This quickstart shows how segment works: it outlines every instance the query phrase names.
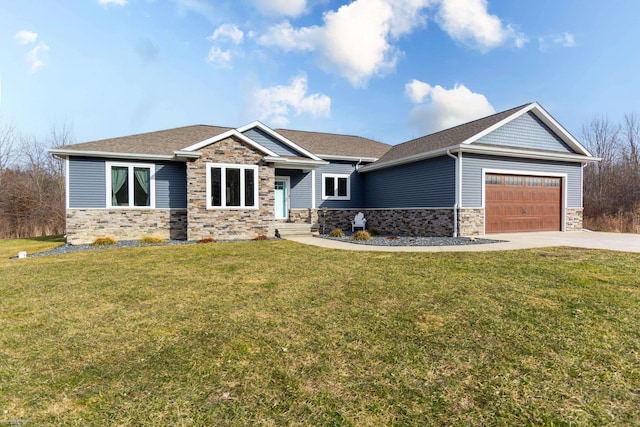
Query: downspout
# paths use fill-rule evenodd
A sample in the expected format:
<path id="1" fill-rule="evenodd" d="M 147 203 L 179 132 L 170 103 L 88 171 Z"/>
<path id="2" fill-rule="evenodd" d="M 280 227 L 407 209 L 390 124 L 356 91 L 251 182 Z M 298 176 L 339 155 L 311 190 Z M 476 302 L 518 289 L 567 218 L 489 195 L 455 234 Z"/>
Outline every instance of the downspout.
<path id="1" fill-rule="evenodd" d="M 459 158 L 451 153 L 449 148 L 446 153 L 447 155 L 455 160 L 456 164 L 455 190 L 455 202 L 453 207 L 454 215 L 454 228 L 453 237 L 458 237 L 458 211 L 459 187 L 458 176 L 459 162 Z"/>
<path id="2" fill-rule="evenodd" d="M 360 164 L 362 163 L 362 159 L 359 159 L 355 166 L 355 170 L 358 171 L 359 169 Z"/>

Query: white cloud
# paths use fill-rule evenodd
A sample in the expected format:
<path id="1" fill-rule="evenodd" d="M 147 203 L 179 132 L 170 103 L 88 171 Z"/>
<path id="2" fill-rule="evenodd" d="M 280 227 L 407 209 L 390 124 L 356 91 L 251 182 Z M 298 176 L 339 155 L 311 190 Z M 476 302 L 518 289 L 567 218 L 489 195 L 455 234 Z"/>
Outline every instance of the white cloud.
<path id="1" fill-rule="evenodd" d="M 232 24 L 223 24 L 217 28 L 214 32 L 208 39 L 212 41 L 219 40 L 228 40 L 232 42 L 237 45 L 243 43 L 244 34 L 236 25 Z"/>
<path id="2" fill-rule="evenodd" d="M 27 30 L 22 30 L 17 32 L 14 36 L 15 39 L 21 44 L 28 44 L 36 42 L 38 35 L 37 33 Z"/>
<path id="3" fill-rule="evenodd" d="M 448 33 L 450 37 L 457 41 L 485 52 L 511 41 L 520 49 L 528 40 L 524 34 L 520 33 L 510 25 L 505 26 L 497 16 L 489 14 L 487 7 L 487 0 L 441 0 L 436 20 L 441 28 Z"/>
<path id="4" fill-rule="evenodd" d="M 544 52 L 552 47 L 559 47 L 570 48 L 576 46 L 575 38 L 573 34 L 566 32 L 562 34 L 555 34 L 547 36 L 539 37 L 538 41 L 539 43 L 539 49 Z"/>
<path id="5" fill-rule="evenodd" d="M 25 57 L 27 63 L 32 73 L 36 71 L 46 64 L 42 58 L 43 54 L 44 55 L 50 50 L 49 46 L 41 41 L 41 42 L 27 53 Z"/>
<path id="6" fill-rule="evenodd" d="M 451 89 L 446 89 L 439 85 L 432 86 L 414 79 L 412 87 L 419 87 L 418 95 L 427 92 L 422 98 L 430 97 L 430 103 L 415 107 L 410 113 L 409 124 L 424 133 L 431 133 L 448 128 L 495 113 L 495 110 L 484 95 L 473 92 L 463 85 L 456 85 Z"/>
<path id="7" fill-rule="evenodd" d="M 356 0 L 347 5 L 341 6 L 338 10 L 326 12 L 323 16 L 323 25 L 296 29 L 287 21 L 272 27 L 258 39 L 258 43 L 268 46 L 276 46 L 286 51 L 314 51 L 318 53 L 322 64 L 326 69 L 334 70 L 347 79 L 355 86 L 361 86 L 373 75 L 383 75 L 394 68 L 401 53 L 393 44 L 398 38 L 411 32 L 418 26 L 426 24 L 426 18 L 422 13 L 425 8 L 432 4 L 434 0 Z"/>
<path id="8" fill-rule="evenodd" d="M 316 40 L 320 32 L 320 27 L 315 26 L 311 27 L 305 27 L 298 29 L 293 28 L 289 21 L 285 21 L 277 25 L 270 27 L 267 32 L 258 38 L 258 43 L 265 46 L 274 46 L 278 47 L 286 52 L 295 50 L 300 51 L 310 51 L 315 50 L 318 43 Z"/>
<path id="9" fill-rule="evenodd" d="M 111 5 L 124 6 L 127 4 L 128 0 L 98 0 L 98 3 L 101 5 L 106 6 Z"/>
<path id="10" fill-rule="evenodd" d="M 263 13 L 267 15 L 276 16 L 298 17 L 304 13 L 307 9 L 307 0 L 254 0 L 256 7 Z"/>
<path id="11" fill-rule="evenodd" d="M 211 63 L 221 68 L 231 68 L 231 54 L 229 50 L 223 50 L 218 47 L 212 47 L 210 50 L 206 59 L 206 62 Z"/>
<path id="12" fill-rule="evenodd" d="M 305 113 L 309 114 L 313 117 L 328 117 L 330 114 L 331 100 L 328 96 L 318 93 L 307 95 L 307 77 L 304 75 L 300 75 L 292 79 L 290 86 L 281 86 L 281 85 L 265 88 L 260 88 L 254 91 L 252 95 L 252 103 L 258 115 L 259 120 L 269 122 L 271 126 L 278 127 L 287 126 L 289 122 L 288 115 L 292 112 L 298 115 Z"/>
<path id="13" fill-rule="evenodd" d="M 423 102 L 425 97 L 428 95 L 432 88 L 429 84 L 415 79 L 405 85 L 405 92 L 409 97 L 413 103 L 419 104 Z"/>

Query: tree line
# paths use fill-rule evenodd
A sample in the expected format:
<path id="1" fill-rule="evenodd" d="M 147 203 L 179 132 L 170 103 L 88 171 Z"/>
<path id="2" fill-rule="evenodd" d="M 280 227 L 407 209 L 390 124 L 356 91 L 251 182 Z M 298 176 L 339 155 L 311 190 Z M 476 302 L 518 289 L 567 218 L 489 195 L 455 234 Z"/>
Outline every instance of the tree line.
<path id="1" fill-rule="evenodd" d="M 614 122 L 605 117 L 596 118 L 583 126 L 581 134 L 583 144 L 593 155 L 602 159 L 600 162 L 587 166 L 584 171 L 584 228 L 600 231 L 631 232 L 636 233 L 640 232 L 640 117 L 636 114 L 626 114 L 621 122 Z"/>
<path id="2" fill-rule="evenodd" d="M 17 131 L 13 124 L 0 124 L 0 238 L 22 238 L 65 233 L 65 192 L 64 161 L 52 156 L 47 152 L 48 148 L 72 143 L 72 133 L 70 125 L 64 124 L 53 128 L 48 136 L 39 138 L 23 134 Z"/>

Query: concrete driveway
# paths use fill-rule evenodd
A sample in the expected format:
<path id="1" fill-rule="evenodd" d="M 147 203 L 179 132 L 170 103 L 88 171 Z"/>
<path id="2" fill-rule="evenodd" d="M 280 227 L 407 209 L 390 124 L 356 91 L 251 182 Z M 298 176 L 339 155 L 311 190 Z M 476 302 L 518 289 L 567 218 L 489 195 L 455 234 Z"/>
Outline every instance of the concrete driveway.
<path id="1" fill-rule="evenodd" d="M 506 241 L 501 243 L 454 246 L 401 246 L 393 247 L 356 244 L 308 236 L 298 236 L 287 238 L 290 240 L 305 244 L 337 249 L 365 251 L 404 252 L 458 252 L 493 251 L 562 246 L 595 249 L 600 249 L 640 253 L 640 234 L 630 234 L 595 232 L 578 231 L 576 232 L 549 232 L 527 233 L 492 234 L 487 238 Z"/>

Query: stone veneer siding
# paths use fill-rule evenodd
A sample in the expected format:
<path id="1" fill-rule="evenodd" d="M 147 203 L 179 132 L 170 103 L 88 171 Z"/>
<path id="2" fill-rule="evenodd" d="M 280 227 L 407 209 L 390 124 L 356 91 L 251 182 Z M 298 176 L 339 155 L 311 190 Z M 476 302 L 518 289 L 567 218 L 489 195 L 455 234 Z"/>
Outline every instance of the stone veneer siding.
<path id="1" fill-rule="evenodd" d="M 565 231 L 581 231 L 583 228 L 583 208 L 567 208 L 566 212 L 566 216 Z"/>
<path id="2" fill-rule="evenodd" d="M 318 210 L 320 232 L 329 232 L 336 227 L 351 232 L 351 222 L 358 212 L 362 212 L 367 220 L 366 229 L 376 228 L 385 234 L 407 236 L 453 236 L 453 209 L 423 209 L 326 209 L 326 217 L 324 208 Z"/>
<path id="3" fill-rule="evenodd" d="M 233 137 L 231 137 L 198 150 L 203 154 L 200 158 L 187 164 L 188 231 L 187 235 L 189 240 L 198 240 L 211 237 L 217 240 L 235 240 L 252 239 L 262 235 L 272 237 L 275 231 L 274 222 L 274 191 L 275 169 L 262 161 L 263 154 Z M 206 163 L 217 163 L 251 165 L 258 165 L 258 177 L 259 193 L 257 209 L 234 208 L 206 209 Z"/>
<path id="4" fill-rule="evenodd" d="M 118 240 L 135 240 L 147 236 L 155 236 L 167 239 L 185 240 L 187 236 L 187 213 L 185 209 L 66 209 L 66 224 L 67 242 L 73 244 L 81 244 L 90 243 L 98 237 L 112 237 Z"/>
<path id="5" fill-rule="evenodd" d="M 289 217 L 287 221 L 288 222 L 302 224 L 316 224 L 318 221 L 318 209 L 312 209 L 289 209 Z"/>
<path id="6" fill-rule="evenodd" d="M 483 235 L 485 231 L 485 208 L 462 208 L 458 210 L 458 232 L 459 236 L 474 236 Z"/>

